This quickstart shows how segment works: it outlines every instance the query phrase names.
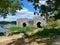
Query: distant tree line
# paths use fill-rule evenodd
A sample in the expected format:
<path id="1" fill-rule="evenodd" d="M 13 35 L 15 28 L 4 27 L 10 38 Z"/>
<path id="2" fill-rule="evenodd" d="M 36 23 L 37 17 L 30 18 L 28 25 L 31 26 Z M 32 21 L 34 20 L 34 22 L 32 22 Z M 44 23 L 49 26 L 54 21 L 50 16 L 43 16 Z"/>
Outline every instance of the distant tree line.
<path id="1" fill-rule="evenodd" d="M 12 22 L 4 21 L 0 21 L 0 24 L 16 24 L 16 21 L 10 21 Z"/>

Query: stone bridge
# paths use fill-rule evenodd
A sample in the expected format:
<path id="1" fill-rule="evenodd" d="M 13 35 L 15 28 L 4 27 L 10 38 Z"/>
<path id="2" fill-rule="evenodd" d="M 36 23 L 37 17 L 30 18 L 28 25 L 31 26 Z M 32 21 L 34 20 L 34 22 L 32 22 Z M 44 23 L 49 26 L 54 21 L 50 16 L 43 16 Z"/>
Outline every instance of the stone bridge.
<path id="1" fill-rule="evenodd" d="M 32 19 L 25 18 L 21 18 L 17 19 L 16 23 L 17 21 L 17 27 L 21 27 L 32 26 L 39 27 L 39 28 L 44 25 L 46 25 L 46 19 L 40 16 L 37 16 Z"/>

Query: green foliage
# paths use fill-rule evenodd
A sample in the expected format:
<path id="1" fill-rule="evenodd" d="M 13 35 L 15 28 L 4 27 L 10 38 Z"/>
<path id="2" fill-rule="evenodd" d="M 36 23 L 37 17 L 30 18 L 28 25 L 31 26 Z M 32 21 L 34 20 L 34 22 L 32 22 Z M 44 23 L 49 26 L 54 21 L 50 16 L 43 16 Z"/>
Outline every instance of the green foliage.
<path id="1" fill-rule="evenodd" d="M 48 17 L 49 15 L 53 15 L 55 12 L 56 16 L 55 14 L 54 18 L 59 19 L 60 19 L 60 0 L 46 0 L 46 1 L 46 4 L 48 5 L 43 4 L 40 4 L 43 2 L 40 0 L 28 0 L 28 2 L 31 2 L 33 6 L 36 11 L 35 10 L 34 14 L 40 15 L 40 12 L 42 16 L 42 13 L 44 17 L 44 14 L 46 18 L 46 22 L 48 22 Z M 45 0 L 42 0 L 44 1 L 45 1 Z M 40 1 L 41 1 L 41 2 L 40 3 Z M 38 11 L 37 12 L 37 10 L 38 10 Z M 49 12 L 51 13 L 48 13 Z"/>
<path id="2" fill-rule="evenodd" d="M 42 31 L 38 31 L 38 32 L 30 36 L 31 37 L 52 37 L 58 35 L 60 35 L 60 28 L 56 29 L 43 29 Z"/>
<path id="3" fill-rule="evenodd" d="M 30 27 L 26 27 L 26 30 L 30 31 L 34 31 L 32 30 L 36 29 L 36 27 L 28 26 Z"/>
<path id="4" fill-rule="evenodd" d="M 16 21 L 10 21 L 12 22 L 4 21 L 0 21 L 1 26 L 2 25 L 5 24 L 3 25 L 8 24 L 16 24 Z"/>
<path id="5" fill-rule="evenodd" d="M 51 12 L 52 10 L 52 12 L 56 10 L 59 10 L 60 2 L 60 0 L 47 0 L 46 2 L 48 6 L 42 4 L 41 5 L 39 1 L 41 0 L 27 0 L 29 2 L 33 3 L 34 9 L 37 10 L 39 9 L 39 14 L 41 10 L 41 12 Z M 46 0 L 42 0 L 44 1 Z M 41 2 L 42 2 L 43 1 L 41 1 Z M 39 6 L 40 5 L 42 6 Z M 53 9 L 53 7 L 54 7 L 54 8 Z"/>
<path id="6" fill-rule="evenodd" d="M 21 6 L 21 2 L 18 1 L 20 0 L 0 0 L 0 11 L 1 17 L 2 15 L 5 19 L 8 13 L 14 14 L 15 13 L 17 9 L 21 9 L 22 7 Z"/>
<path id="7" fill-rule="evenodd" d="M 55 19 L 60 19 L 60 10 L 58 10 L 54 12 L 55 14 Z"/>
<path id="8" fill-rule="evenodd" d="M 58 26 L 57 22 L 53 22 L 51 25 L 51 26 L 53 29 Z"/>
<path id="9" fill-rule="evenodd" d="M 50 22 L 52 22 L 56 19 L 54 17 L 50 17 L 48 20 Z"/>
<path id="10" fill-rule="evenodd" d="M 57 28 L 60 28 L 60 23 L 56 24 L 58 25 Z"/>
<path id="11" fill-rule="evenodd" d="M 42 26 L 43 29 L 47 29 L 48 28 L 47 25 L 46 26 Z"/>
<path id="12" fill-rule="evenodd" d="M 56 26 L 59 28 L 60 28 L 60 25 Z"/>

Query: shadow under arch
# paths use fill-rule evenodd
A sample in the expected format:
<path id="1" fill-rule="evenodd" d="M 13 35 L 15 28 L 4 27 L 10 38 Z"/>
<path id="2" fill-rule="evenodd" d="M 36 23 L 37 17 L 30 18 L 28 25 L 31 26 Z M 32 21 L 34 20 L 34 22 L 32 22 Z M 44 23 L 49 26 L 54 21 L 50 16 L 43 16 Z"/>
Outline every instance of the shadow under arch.
<path id="1" fill-rule="evenodd" d="M 40 28 L 41 28 L 41 22 L 37 22 L 37 27 Z"/>
<path id="2" fill-rule="evenodd" d="M 23 23 L 23 27 L 26 27 L 27 24 L 25 23 Z"/>

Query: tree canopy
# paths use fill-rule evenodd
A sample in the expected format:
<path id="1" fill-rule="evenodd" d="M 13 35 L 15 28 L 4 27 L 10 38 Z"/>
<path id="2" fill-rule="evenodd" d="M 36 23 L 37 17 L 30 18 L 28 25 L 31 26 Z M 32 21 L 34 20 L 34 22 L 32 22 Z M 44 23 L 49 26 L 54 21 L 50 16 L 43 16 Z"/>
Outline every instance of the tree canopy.
<path id="1" fill-rule="evenodd" d="M 58 18 L 59 17 L 60 18 L 59 16 L 58 16 L 60 13 L 57 14 L 54 13 L 56 12 L 54 11 L 59 11 L 60 12 L 60 0 L 27 0 L 27 1 L 32 3 L 34 7 L 35 11 L 36 10 L 40 9 L 39 10 L 38 12 L 34 12 L 34 14 L 38 14 L 41 13 L 41 15 L 45 15 L 48 20 L 48 16 L 53 14 L 55 14 L 55 16 L 55 18 Z M 46 1 L 46 4 L 42 4 L 41 5 L 42 1 Z M 41 2 L 40 3 L 40 1 L 41 1 Z M 56 17 L 56 16 L 57 16 L 57 17 Z"/>
<path id="2" fill-rule="evenodd" d="M 60 19 L 59 14 L 60 16 L 60 13 L 56 14 L 56 11 L 60 12 L 60 0 L 28 0 L 26 1 L 31 2 L 34 7 L 35 10 L 39 10 L 40 11 L 35 11 L 34 14 L 36 14 L 40 15 L 41 12 L 41 17 L 43 14 L 46 18 L 47 20 L 48 18 L 48 16 L 54 14 L 55 14 L 55 18 L 58 18 L 59 16 Z M 5 19 L 6 17 L 6 16 L 8 13 L 15 14 L 16 10 L 19 9 L 19 10 L 22 9 L 22 6 L 20 1 L 18 0 L 0 0 L 0 15 L 4 17 Z M 46 6 L 45 4 L 41 4 L 42 1 L 46 1 Z M 41 2 L 40 3 L 40 1 L 41 1 Z"/>
<path id="3" fill-rule="evenodd" d="M 20 4 L 19 0 L 0 0 L 0 15 L 4 17 L 2 18 L 6 18 L 6 17 L 8 13 L 15 14 L 16 10 L 19 9 L 19 10 L 22 9 L 21 2 Z"/>

